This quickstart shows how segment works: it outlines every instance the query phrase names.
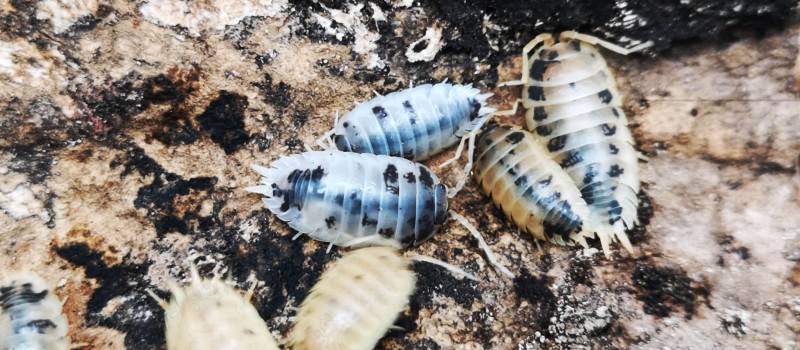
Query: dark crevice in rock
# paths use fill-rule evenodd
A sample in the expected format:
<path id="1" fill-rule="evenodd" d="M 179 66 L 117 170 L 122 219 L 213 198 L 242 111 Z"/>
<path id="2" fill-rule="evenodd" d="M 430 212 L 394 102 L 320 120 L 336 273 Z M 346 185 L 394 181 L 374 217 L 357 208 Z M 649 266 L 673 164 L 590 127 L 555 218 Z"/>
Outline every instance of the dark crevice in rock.
<path id="1" fill-rule="evenodd" d="M 85 319 L 86 327 L 106 327 L 118 330 L 125 334 L 125 344 L 127 348 L 136 349 L 150 348 L 155 344 L 161 344 L 165 343 L 164 332 L 164 314 L 157 302 L 148 296 L 146 292 L 150 285 L 146 279 L 148 264 L 123 263 L 108 267 L 103 260 L 103 254 L 93 250 L 84 243 L 77 243 L 55 248 L 59 256 L 75 266 L 84 268 L 86 277 L 96 280 L 98 287 L 92 294 L 87 304 Z M 119 297 L 123 297 L 121 304 L 107 316 L 108 312 L 104 310 L 110 301 Z M 129 261 L 128 256 L 122 261 Z"/>

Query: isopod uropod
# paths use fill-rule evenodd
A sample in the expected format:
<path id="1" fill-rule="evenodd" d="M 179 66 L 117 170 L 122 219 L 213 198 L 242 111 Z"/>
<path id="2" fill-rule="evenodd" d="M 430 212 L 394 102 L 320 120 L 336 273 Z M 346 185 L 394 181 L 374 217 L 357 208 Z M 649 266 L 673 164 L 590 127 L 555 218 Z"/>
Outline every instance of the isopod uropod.
<path id="1" fill-rule="evenodd" d="M 447 207 L 446 188 L 427 167 L 402 158 L 380 155 L 352 153 L 335 151 L 313 151 L 280 158 L 267 167 L 253 166 L 262 176 L 261 185 L 248 188 L 247 190 L 265 195 L 264 202 L 268 209 L 300 233 L 308 234 L 314 239 L 342 246 L 381 244 L 386 245 L 405 246 L 425 242 L 447 220 Z"/>
<path id="2" fill-rule="evenodd" d="M 399 255 L 396 249 L 389 247 L 373 247 L 355 250 L 345 255 L 323 274 L 299 308 L 288 344 L 295 350 L 315 349 L 346 350 L 372 349 L 391 326 L 399 314 L 406 306 L 415 289 L 416 277 L 410 266 L 412 260 L 420 260 L 440 265 L 474 280 L 474 276 L 469 275 L 457 268 L 434 259 L 419 256 L 408 258 Z"/>
<path id="3" fill-rule="evenodd" d="M 546 148 L 553 158 L 568 173 L 580 190 L 589 208 L 593 225 L 605 253 L 609 256 L 609 242 L 618 239 L 628 251 L 633 251 L 624 230 L 637 223 L 638 192 L 640 187 L 638 172 L 638 152 L 633 148 L 634 140 L 628 128 L 626 116 L 621 108 L 621 99 L 613 77 L 604 59 L 594 45 L 600 45 L 621 54 L 626 54 L 651 46 L 650 41 L 629 50 L 590 36 L 569 31 L 561 33 L 556 39 L 550 34 L 541 34 L 526 45 L 523 51 L 523 79 L 520 83 L 524 85 L 521 102 L 526 109 L 526 125 Z"/>
<path id="4" fill-rule="evenodd" d="M 492 199 L 519 228 L 531 234 L 536 238 L 563 245 L 577 242 L 586 247 L 585 237 L 594 237 L 589 220 L 589 209 L 572 180 L 529 133 L 516 127 L 495 124 L 490 126 L 479 137 L 476 147 L 475 175 L 478 182 L 486 194 Z"/>
<path id="5" fill-rule="evenodd" d="M 0 349 L 28 349 L 67 350 L 70 346 L 70 340 L 67 336 L 68 330 L 68 323 L 66 318 L 62 313 L 62 302 L 50 291 L 42 278 L 35 273 L 23 273 L 5 280 L 0 286 Z"/>
<path id="6" fill-rule="evenodd" d="M 448 210 L 447 189 L 427 167 L 403 158 L 380 155 L 332 151 L 312 151 L 280 158 L 272 163 L 268 169 L 254 164 L 253 169 L 262 175 L 261 185 L 246 188 L 250 192 L 264 194 L 263 201 L 267 208 L 301 234 L 307 234 L 317 240 L 340 246 L 358 246 L 377 245 L 403 247 L 427 241 L 450 216 L 465 225 L 484 250 L 489 261 L 509 277 L 514 277 L 508 269 L 498 263 L 488 246 L 478 232 L 461 216 Z"/>
<path id="7" fill-rule="evenodd" d="M 279 349 L 267 326 L 249 300 L 252 295 L 252 289 L 243 296 L 238 292 L 217 278 L 210 279 L 202 279 L 194 266 L 191 266 L 192 283 L 185 289 L 170 280 L 169 285 L 172 296 L 169 304 L 149 291 L 150 295 L 159 302 L 165 311 L 167 349 L 172 350 L 210 350 Z"/>

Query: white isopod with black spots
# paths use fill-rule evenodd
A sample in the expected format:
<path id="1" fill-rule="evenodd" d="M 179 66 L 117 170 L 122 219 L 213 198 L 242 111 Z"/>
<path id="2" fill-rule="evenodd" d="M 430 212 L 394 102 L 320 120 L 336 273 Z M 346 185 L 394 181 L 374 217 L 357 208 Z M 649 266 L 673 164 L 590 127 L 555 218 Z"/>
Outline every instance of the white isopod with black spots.
<path id="1" fill-rule="evenodd" d="M 594 45 L 600 45 L 624 55 L 650 46 L 649 42 L 630 49 L 626 49 L 590 36 L 569 31 L 554 38 L 551 34 L 541 34 L 523 48 L 523 80 L 511 83 L 524 85 L 521 102 L 526 109 L 526 123 L 528 128 L 546 148 L 550 155 L 569 175 L 578 187 L 589 207 L 594 228 L 606 255 L 610 255 L 609 242 L 618 239 L 628 251 L 633 251 L 625 231 L 637 224 L 638 193 L 640 188 L 638 169 L 639 154 L 634 148 L 634 140 L 628 128 L 628 121 L 621 107 L 621 99 L 613 77 L 604 59 Z"/>
<path id="2" fill-rule="evenodd" d="M 594 236 L 589 219 L 589 209 L 572 180 L 533 137 L 530 133 L 512 125 L 491 125 L 479 136 L 476 148 L 475 177 L 487 196 L 521 229 L 531 234 L 536 238 L 562 245 L 572 245 L 577 242 L 586 247 L 585 238 Z"/>
<path id="3" fill-rule="evenodd" d="M 338 120 L 332 131 L 334 144 L 340 151 L 388 155 L 418 161 L 425 160 L 458 142 L 460 138 L 477 129 L 483 124 L 494 110 L 485 106 L 486 99 L 493 94 L 482 94 L 470 85 L 453 85 L 446 82 L 433 85 L 426 84 L 377 97 L 367 102 L 359 104 L 351 111 Z"/>
<path id="4" fill-rule="evenodd" d="M 364 350 L 373 349 L 376 344 L 391 327 L 401 311 L 406 308 L 410 297 L 415 290 L 416 276 L 410 268 L 412 260 L 417 260 L 437 264 L 475 281 L 475 277 L 455 267 L 437 260 L 422 256 L 403 257 L 392 247 L 372 247 L 352 251 L 341 258 L 328 270 L 324 273 L 300 306 L 289 341 L 291 348 L 295 350 Z"/>
<path id="5" fill-rule="evenodd" d="M 68 330 L 68 323 L 66 318 L 62 313 L 62 303 L 49 289 L 47 285 L 41 277 L 33 273 L 22 273 L 3 281 L 0 285 L 0 349 L 31 349 L 54 350 L 67 350 L 70 346 L 70 340 L 67 336 Z"/>
<path id="6" fill-rule="evenodd" d="M 283 157 L 271 163 L 269 169 L 255 165 L 252 168 L 262 175 L 261 185 L 247 188 L 248 191 L 263 194 L 265 207 L 300 233 L 307 234 L 317 240 L 341 246 L 382 245 L 407 246 L 411 244 L 419 244 L 428 240 L 447 219 L 448 207 L 446 188 L 426 166 L 401 158 L 379 155 L 331 151 L 313 151 Z"/>
<path id="7" fill-rule="evenodd" d="M 252 349 L 275 350 L 279 349 L 267 326 L 256 310 L 250 303 L 252 289 L 243 296 L 218 278 L 202 279 L 194 266 L 191 266 L 192 283 L 186 288 L 182 288 L 173 281 L 168 282 L 172 296 L 169 304 L 148 291 L 153 298 L 159 301 L 165 312 L 167 350 L 241 350 Z"/>
<path id="8" fill-rule="evenodd" d="M 332 142 L 340 151 L 394 156 L 416 161 L 423 161 L 441 152 L 461 140 L 455 157 L 439 166 L 447 165 L 459 157 L 468 135 L 481 127 L 495 109 L 486 106 L 486 100 L 493 94 L 481 94 L 479 90 L 469 85 L 437 84 L 426 84 L 380 96 L 358 105 L 336 122 L 334 128 L 324 135 L 322 139 L 332 137 Z M 463 187 L 465 178 L 471 167 L 471 159 L 469 159 L 461 179 L 448 195 L 452 197 Z"/>
<path id="9" fill-rule="evenodd" d="M 507 276 L 513 277 L 512 273 L 498 262 L 477 230 L 458 214 L 448 211 L 447 187 L 425 166 L 403 158 L 363 153 L 332 151 L 314 151 L 282 157 L 272 163 L 268 169 L 254 164 L 253 169 L 262 175 L 261 185 L 249 187 L 245 190 L 264 195 L 263 202 L 269 210 L 301 234 L 307 234 L 314 239 L 340 246 L 362 246 L 377 245 L 397 247 L 406 247 L 412 244 L 418 245 L 428 240 L 450 216 L 466 226 L 469 231 L 479 242 L 491 263 Z"/>

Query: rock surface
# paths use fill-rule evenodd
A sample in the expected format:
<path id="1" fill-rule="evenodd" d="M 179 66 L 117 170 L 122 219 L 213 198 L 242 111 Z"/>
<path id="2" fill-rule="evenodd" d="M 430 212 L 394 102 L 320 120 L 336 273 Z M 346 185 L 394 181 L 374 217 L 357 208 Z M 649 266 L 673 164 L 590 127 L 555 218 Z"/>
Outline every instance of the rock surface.
<path id="1" fill-rule="evenodd" d="M 260 280 L 253 300 L 275 336 L 282 342 L 290 331 L 293 312 L 326 266 L 345 250 L 325 254 L 326 245 L 303 238 L 292 240 L 294 232 L 266 211 L 257 196 L 242 191 L 259 178 L 249 168 L 304 149 L 331 126 L 335 112 L 351 110 L 353 102 L 422 82 L 449 81 L 471 83 L 498 96 L 490 102 L 502 108 L 511 104 L 519 88 L 495 88 L 497 82 L 519 78 L 521 47 L 537 33 L 575 28 L 626 45 L 652 40 L 653 51 L 626 57 L 607 52 L 606 58 L 616 73 L 638 148 L 649 158 L 640 164 L 643 185 L 640 227 L 630 233 L 638 254 L 631 256 L 618 248 L 610 261 L 598 253 L 536 243 L 518 232 L 471 182 L 450 206 L 476 222 L 497 254 L 519 277 L 511 282 L 493 270 L 465 230 L 452 222 L 430 241 L 409 251 L 442 259 L 479 274 L 480 284 L 454 277 L 440 268 L 417 263 L 418 287 L 408 309 L 378 347 L 382 349 L 690 349 L 792 349 L 798 347 L 800 322 L 800 63 L 796 1 L 619 1 L 614 3 L 531 1 L 382 1 L 370 2 L 251 0 L 232 5 L 223 0 L 145 2 L 0 0 L 0 230 L 0 273 L 28 269 L 42 273 L 65 302 L 73 341 L 89 349 L 148 349 L 164 347 L 163 311 L 146 293 L 149 288 L 166 297 L 166 280 L 186 276 L 187 260 L 198 264 L 203 274 L 228 276 L 244 290 L 250 272 Z M 446 183 L 454 183 L 453 167 L 437 171 Z M 451 151 L 429 162 L 434 165 L 453 155 Z"/>

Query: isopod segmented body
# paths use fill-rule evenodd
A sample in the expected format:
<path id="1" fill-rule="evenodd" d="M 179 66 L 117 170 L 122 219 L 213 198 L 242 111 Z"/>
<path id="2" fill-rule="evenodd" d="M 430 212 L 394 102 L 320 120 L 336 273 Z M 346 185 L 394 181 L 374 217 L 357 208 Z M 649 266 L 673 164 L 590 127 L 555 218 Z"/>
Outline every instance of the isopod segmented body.
<path id="1" fill-rule="evenodd" d="M 531 234 L 536 238 L 563 245 L 571 245 L 577 242 L 586 247 L 585 237 L 594 237 L 589 220 L 589 210 L 579 191 L 575 186 L 571 178 L 551 159 L 549 155 L 530 133 L 513 126 L 501 125 L 490 125 L 479 138 L 476 145 L 475 175 L 483 190 L 519 228 Z"/>
<path id="2" fill-rule="evenodd" d="M 314 151 L 279 158 L 267 168 L 253 165 L 254 169 L 262 175 L 261 185 L 246 190 L 266 195 L 263 201 L 269 210 L 300 233 L 308 234 L 314 239 L 343 246 L 378 244 L 401 245 L 418 244 L 427 240 L 447 219 L 447 207 L 446 188 L 427 167 L 402 158 L 379 155 L 329 151 Z"/>
<path id="3" fill-rule="evenodd" d="M 372 247 L 353 251 L 338 260 L 333 267 L 324 273 L 300 306 L 289 342 L 294 350 L 314 349 L 347 350 L 372 349 L 393 323 L 397 316 L 406 306 L 415 288 L 416 276 L 410 268 L 410 259 L 400 256 L 395 249 L 387 247 Z"/>
<path id="4" fill-rule="evenodd" d="M 627 250 L 632 250 L 624 229 L 637 223 L 638 192 L 640 188 L 638 170 L 638 152 L 633 148 L 634 140 L 627 126 L 627 119 L 621 108 L 621 99 L 613 77 L 604 59 L 594 45 L 600 45 L 624 54 L 649 46 L 650 42 L 628 50 L 587 35 L 571 32 L 560 33 L 558 42 L 549 34 L 540 35 L 527 45 L 523 54 L 524 61 L 522 102 L 526 109 L 526 122 L 528 128 L 546 148 L 556 162 L 568 173 L 580 190 L 590 209 L 592 221 L 605 253 L 609 255 L 609 240 L 619 239 Z"/>
<path id="5" fill-rule="evenodd" d="M 470 85 L 454 85 L 446 83 L 427 84 L 377 97 L 367 102 L 358 105 L 338 121 L 333 130 L 333 140 L 339 150 L 350 152 L 388 155 L 418 161 L 425 160 L 458 142 L 459 138 L 480 127 L 495 109 L 484 106 L 487 99 L 492 94 L 482 94 Z"/>
<path id="6" fill-rule="evenodd" d="M 150 292 L 154 298 L 159 301 L 165 311 L 167 350 L 233 350 L 258 349 L 275 350 L 279 349 L 266 325 L 249 301 L 252 291 L 248 292 L 244 297 L 238 292 L 217 278 L 211 279 L 202 279 L 194 266 L 191 267 L 192 282 L 188 287 L 182 288 L 173 281 L 168 282 L 172 296 L 168 304 Z"/>
<path id="7" fill-rule="evenodd" d="M 23 273 L 4 281 L 0 286 L 0 349 L 26 349 L 67 350 L 70 346 L 70 340 L 67 336 L 68 330 L 68 323 L 66 318 L 62 313 L 62 302 L 50 291 L 42 278 L 33 273 Z"/>

